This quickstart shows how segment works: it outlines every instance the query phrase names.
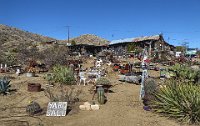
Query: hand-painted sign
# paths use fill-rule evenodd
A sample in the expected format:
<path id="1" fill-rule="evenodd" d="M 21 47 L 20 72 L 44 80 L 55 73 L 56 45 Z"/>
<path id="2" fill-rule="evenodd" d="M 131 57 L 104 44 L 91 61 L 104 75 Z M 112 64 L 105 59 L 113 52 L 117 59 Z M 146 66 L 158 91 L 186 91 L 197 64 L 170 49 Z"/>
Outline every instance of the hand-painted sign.
<path id="1" fill-rule="evenodd" d="M 65 116 L 66 115 L 67 107 L 67 102 L 49 102 L 48 105 L 46 116 Z"/>

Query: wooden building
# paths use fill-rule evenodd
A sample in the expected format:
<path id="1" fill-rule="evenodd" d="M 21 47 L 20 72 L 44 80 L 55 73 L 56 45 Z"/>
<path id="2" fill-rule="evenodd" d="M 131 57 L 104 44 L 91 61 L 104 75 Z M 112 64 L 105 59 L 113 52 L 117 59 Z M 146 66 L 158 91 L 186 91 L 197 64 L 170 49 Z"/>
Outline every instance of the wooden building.
<path id="1" fill-rule="evenodd" d="M 125 39 L 117 40 L 112 41 L 110 45 L 109 44 L 109 48 L 115 51 L 116 52 L 121 52 L 126 53 L 130 51 L 129 49 L 128 51 L 130 43 L 131 44 L 135 44 L 133 45 L 138 48 L 138 47 L 142 49 L 147 48 L 150 55 L 151 55 L 152 52 L 159 52 L 168 51 L 172 51 L 176 48 L 174 46 L 167 43 L 164 39 L 162 35 L 155 35 L 153 36 L 149 36 L 134 38 L 129 38 Z"/>

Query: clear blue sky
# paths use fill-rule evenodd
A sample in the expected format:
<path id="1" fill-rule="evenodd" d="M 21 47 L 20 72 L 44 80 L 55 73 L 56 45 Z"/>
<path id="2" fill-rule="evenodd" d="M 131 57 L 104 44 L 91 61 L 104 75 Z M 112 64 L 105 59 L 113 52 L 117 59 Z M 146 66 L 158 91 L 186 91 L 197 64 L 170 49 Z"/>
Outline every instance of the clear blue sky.
<path id="1" fill-rule="evenodd" d="M 134 37 L 151 35 L 163 33 L 164 37 L 170 44 L 179 45 L 184 42 L 189 42 L 189 47 L 196 47 L 200 48 L 200 0 L 0 0 L 0 24 L 3 24 L 15 27 L 28 31 L 59 39 L 67 39 L 67 29 L 65 26 L 70 26 L 70 37 L 75 37 L 84 34 L 95 34 L 106 39 L 111 40 Z"/>

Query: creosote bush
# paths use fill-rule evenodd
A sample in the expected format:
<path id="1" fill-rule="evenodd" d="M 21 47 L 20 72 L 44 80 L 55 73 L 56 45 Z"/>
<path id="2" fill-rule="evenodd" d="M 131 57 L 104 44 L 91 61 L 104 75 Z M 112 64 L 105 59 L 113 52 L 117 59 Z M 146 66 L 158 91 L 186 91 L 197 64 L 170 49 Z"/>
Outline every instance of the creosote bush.
<path id="1" fill-rule="evenodd" d="M 57 92 L 52 89 L 48 88 L 44 91 L 46 97 L 47 96 L 50 100 L 52 102 L 68 102 L 69 107 L 70 106 L 73 106 L 75 103 L 79 101 L 79 97 L 82 92 L 82 90 L 73 88 L 74 87 L 64 87 L 63 86 L 59 87 L 60 91 L 58 92 Z"/>
<path id="2" fill-rule="evenodd" d="M 163 114 L 167 116 L 176 118 L 181 121 L 189 123 L 199 123 L 200 121 L 200 87 L 192 84 L 183 84 L 183 82 L 172 81 L 172 79 L 166 86 L 166 87 L 161 88 L 159 92 L 155 94 L 156 99 L 152 103 L 152 107 L 155 112 Z"/>

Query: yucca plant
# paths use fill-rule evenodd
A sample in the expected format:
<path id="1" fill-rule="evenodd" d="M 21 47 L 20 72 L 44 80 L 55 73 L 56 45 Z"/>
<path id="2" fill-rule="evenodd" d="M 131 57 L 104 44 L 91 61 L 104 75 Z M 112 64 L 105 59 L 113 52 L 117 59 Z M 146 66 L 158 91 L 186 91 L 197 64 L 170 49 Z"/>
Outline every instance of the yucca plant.
<path id="1" fill-rule="evenodd" d="M 200 87 L 192 84 L 183 84 L 179 82 L 170 80 L 166 86 L 166 87 L 161 88 L 159 92 L 155 94 L 155 98 L 157 98 L 153 101 L 151 106 L 155 112 L 161 113 L 167 116 L 177 118 L 178 120 L 190 123 L 196 123 L 200 122 Z"/>
<path id="2" fill-rule="evenodd" d="M 3 93 L 4 95 L 8 93 L 9 91 L 10 86 L 11 88 L 10 84 L 10 81 L 12 81 L 7 79 L 9 78 L 5 77 L 2 77 L 4 78 L 0 78 L 0 94 Z"/>
<path id="3" fill-rule="evenodd" d="M 65 66 L 57 65 L 53 67 L 53 78 L 52 78 L 54 81 L 59 83 L 62 84 L 70 85 L 74 83 L 75 80 L 73 71 L 69 68 Z"/>

